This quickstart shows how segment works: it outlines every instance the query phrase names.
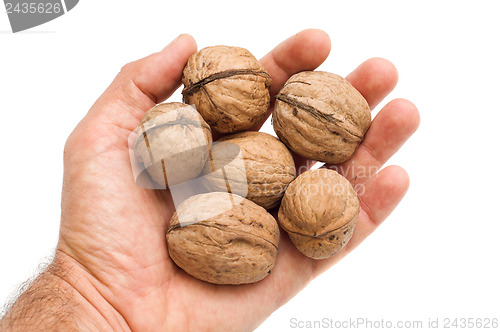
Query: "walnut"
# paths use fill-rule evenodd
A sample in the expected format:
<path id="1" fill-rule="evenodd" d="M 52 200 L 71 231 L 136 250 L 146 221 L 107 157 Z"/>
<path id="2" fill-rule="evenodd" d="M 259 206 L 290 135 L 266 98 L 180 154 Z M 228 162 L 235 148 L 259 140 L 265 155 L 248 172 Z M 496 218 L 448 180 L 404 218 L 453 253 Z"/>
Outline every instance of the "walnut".
<path id="1" fill-rule="evenodd" d="M 262 66 L 250 52 L 243 48 L 224 46 L 214 46 L 205 48 L 192 55 L 189 59 L 183 73 L 182 81 L 185 86 L 182 92 L 185 103 L 194 104 L 202 116 L 213 129 L 221 133 L 233 133 L 251 128 L 262 120 L 269 106 L 270 98 L 269 90 L 271 83 L 271 77 Z"/>
<path id="2" fill-rule="evenodd" d="M 193 196 L 181 203 L 173 216 L 167 234 L 168 251 L 173 261 L 187 273 L 201 280 L 216 284 L 244 284 L 257 282 L 269 274 L 275 263 L 278 250 L 279 238 L 279 229 L 276 221 L 265 209 L 248 200 L 233 194 L 217 192 Z"/>
<path id="3" fill-rule="evenodd" d="M 282 197 L 288 185 L 295 177 L 295 167 L 293 158 L 286 146 L 273 136 L 262 132 L 244 132 L 224 137 L 213 144 L 211 156 L 203 170 L 205 185 L 209 191 L 230 191 L 246 198 L 267 209 L 271 208 L 277 205 Z"/>
<path id="4" fill-rule="evenodd" d="M 331 73 L 315 71 L 315 72 L 308 71 L 293 75 L 286 83 L 277 96 L 273 116 L 273 126 L 279 138 L 293 151 L 306 158 L 334 164 L 342 163 L 350 158 L 362 140 L 371 123 L 371 116 L 368 104 L 361 94 L 348 82 L 340 76 Z"/>
<path id="5" fill-rule="evenodd" d="M 145 168 L 155 182 L 163 188 L 190 180 L 198 176 L 201 172 L 206 161 L 209 157 L 209 151 L 212 140 L 211 131 L 208 125 L 194 108 L 186 104 L 173 102 L 157 105 L 145 113 L 141 121 L 138 134 L 134 148 L 134 152 L 137 160 L 143 163 Z"/>
<path id="6" fill-rule="evenodd" d="M 318 169 L 305 172 L 296 178 L 289 186 L 283 198 L 278 215 L 279 224 L 287 233 L 298 250 L 308 257 L 315 259 L 323 259 L 333 256 L 346 245 L 352 236 L 360 209 L 359 201 L 355 191 L 349 182 L 335 171 L 327 169 Z"/>

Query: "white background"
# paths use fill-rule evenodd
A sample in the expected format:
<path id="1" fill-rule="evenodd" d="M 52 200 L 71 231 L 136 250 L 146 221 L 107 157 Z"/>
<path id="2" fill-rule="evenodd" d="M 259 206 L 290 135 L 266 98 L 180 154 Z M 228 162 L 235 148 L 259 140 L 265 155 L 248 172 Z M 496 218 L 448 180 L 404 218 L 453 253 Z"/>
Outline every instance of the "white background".
<path id="1" fill-rule="evenodd" d="M 367 58 L 377 56 L 389 58 L 399 69 L 400 83 L 387 100 L 402 97 L 412 100 L 421 111 L 421 128 L 390 162 L 405 167 L 411 176 L 410 190 L 401 204 L 381 228 L 351 255 L 312 283 L 300 294 L 270 317 L 258 331 L 294 331 L 289 319 L 316 320 L 327 318 L 338 320 L 361 317 L 377 320 L 424 320 L 451 317 L 479 318 L 500 316 L 499 251 L 500 218 L 497 214 L 500 182 L 498 178 L 500 67 L 500 22 L 494 1 L 461 2 L 407 1 L 202 1 L 109 1 L 85 0 L 63 17 L 23 33 L 11 34 L 6 13 L 0 12 L 0 106 L 2 130 L 0 174 L 0 302 L 6 300 L 19 284 L 35 272 L 39 263 L 51 255 L 56 245 L 59 221 L 63 147 L 67 136 L 124 64 L 161 49 L 180 33 L 192 33 L 200 47 L 223 44 L 246 47 L 259 58 L 280 41 L 305 28 L 322 28 L 332 37 L 332 53 L 321 69 L 345 75 Z M 178 91 L 172 100 L 181 101 Z"/>

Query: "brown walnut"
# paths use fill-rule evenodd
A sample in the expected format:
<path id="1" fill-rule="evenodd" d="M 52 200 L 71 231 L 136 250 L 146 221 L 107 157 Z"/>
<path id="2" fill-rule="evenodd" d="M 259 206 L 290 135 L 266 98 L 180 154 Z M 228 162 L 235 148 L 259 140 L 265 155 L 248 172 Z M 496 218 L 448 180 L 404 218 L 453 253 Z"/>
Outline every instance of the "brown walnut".
<path id="1" fill-rule="evenodd" d="M 269 274 L 275 263 L 278 250 L 279 238 L 279 230 L 276 220 L 263 208 L 248 200 L 236 195 L 222 192 L 213 192 L 193 196 L 181 203 L 174 214 L 167 235 L 168 251 L 173 261 L 187 273 L 198 279 L 216 284 L 244 284 L 257 282 Z"/>
<path id="2" fill-rule="evenodd" d="M 318 169 L 305 172 L 296 178 L 288 187 L 283 198 L 278 215 L 279 224 L 287 233 L 298 250 L 308 257 L 315 259 L 323 259 L 333 256 L 346 245 L 352 236 L 360 209 L 359 201 L 356 192 L 347 180 L 335 171 L 327 169 Z"/>
<path id="3" fill-rule="evenodd" d="M 146 112 L 140 123 L 138 134 L 134 148 L 136 159 L 144 164 L 145 168 L 153 180 L 162 188 L 191 180 L 200 174 L 206 161 L 209 157 L 209 151 L 212 141 L 211 131 L 208 125 L 194 108 L 186 104 L 173 102 L 158 105 Z"/>
<path id="4" fill-rule="evenodd" d="M 253 55 L 245 49 L 237 47 L 222 46 L 206 47 L 192 55 L 183 71 L 182 81 L 185 86 L 182 92 L 185 104 L 194 104 L 196 108 L 211 127 L 213 129 L 221 133 L 232 133 L 250 129 L 262 120 L 269 106 L 270 100 L 269 88 L 271 84 L 271 77 Z"/>
<path id="5" fill-rule="evenodd" d="M 210 157 L 207 161 L 203 170 L 205 185 L 209 191 L 229 191 L 244 197 L 267 209 L 274 207 L 279 203 L 288 185 L 295 177 L 295 167 L 293 158 L 287 147 L 276 138 L 266 133 L 249 131 L 224 137 L 213 144 Z"/>
<path id="6" fill-rule="evenodd" d="M 293 151 L 306 158 L 334 164 L 342 163 L 350 158 L 362 140 L 371 123 L 371 116 L 368 104 L 361 94 L 346 80 L 340 76 L 331 73 L 315 71 L 307 71 L 293 75 L 285 84 L 277 96 L 273 116 L 273 127 L 279 138 Z"/>

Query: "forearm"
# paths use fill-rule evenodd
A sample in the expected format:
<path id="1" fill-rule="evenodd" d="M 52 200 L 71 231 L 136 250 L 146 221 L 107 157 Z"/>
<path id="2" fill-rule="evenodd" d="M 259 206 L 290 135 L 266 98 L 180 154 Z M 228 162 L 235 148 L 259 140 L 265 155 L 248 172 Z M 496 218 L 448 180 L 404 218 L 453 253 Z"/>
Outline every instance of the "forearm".
<path id="1" fill-rule="evenodd" d="M 104 331 L 125 330 L 126 325 L 123 319 L 100 295 L 78 267 L 70 263 L 63 253 L 58 253 L 48 268 L 39 275 L 19 297 L 15 303 L 9 308 L 4 317 L 0 321 L 0 331 Z"/>

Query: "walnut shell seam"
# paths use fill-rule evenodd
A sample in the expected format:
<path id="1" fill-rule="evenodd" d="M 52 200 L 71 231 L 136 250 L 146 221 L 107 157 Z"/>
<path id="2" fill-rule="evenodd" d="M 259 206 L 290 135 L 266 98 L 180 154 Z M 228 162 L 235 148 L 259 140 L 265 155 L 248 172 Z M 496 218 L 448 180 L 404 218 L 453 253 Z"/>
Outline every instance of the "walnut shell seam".
<path id="1" fill-rule="evenodd" d="M 280 223 L 280 227 L 285 231 L 288 233 L 296 234 L 296 235 L 313 238 L 318 239 L 326 238 L 330 237 L 332 233 L 335 233 L 342 229 L 351 227 L 351 223 L 354 219 L 358 218 L 358 215 L 356 215 L 345 224 L 327 232 L 320 234 L 313 234 L 313 235 L 301 233 L 298 231 L 292 231 L 284 227 L 282 223 Z"/>
<path id="2" fill-rule="evenodd" d="M 190 125 L 211 130 L 211 129 L 208 125 L 198 122 L 190 120 L 179 119 L 174 121 L 169 122 L 155 125 L 147 129 L 144 128 L 144 124 L 141 124 L 141 133 L 137 139 L 135 145 L 138 145 L 138 143 L 140 139 L 144 139 L 146 142 L 147 147 L 149 147 L 149 144 L 147 136 L 149 134 L 153 131 L 159 128 L 164 127 L 168 127 L 178 125 L 182 126 L 181 127 Z"/>
<path id="3" fill-rule="evenodd" d="M 217 80 L 226 78 L 234 76 L 249 75 L 253 75 L 262 76 L 266 77 L 271 78 L 267 72 L 263 71 L 258 71 L 250 69 L 242 69 L 238 70 L 229 70 L 216 73 L 209 76 L 205 78 L 198 82 L 184 88 L 182 92 L 183 95 L 190 95 L 196 93 L 206 85 Z"/>
<path id="4" fill-rule="evenodd" d="M 344 121 L 335 117 L 331 114 L 325 114 L 312 106 L 303 103 L 285 94 L 279 93 L 276 97 L 276 99 L 290 105 L 291 106 L 299 108 L 307 112 L 312 116 L 318 120 L 322 119 L 328 122 L 333 123 L 344 123 Z M 361 142 L 364 138 L 358 134 L 354 133 L 349 130 L 345 128 L 338 128 L 354 137 L 351 141 L 356 142 Z M 340 133 L 335 131 L 330 131 L 336 135 L 341 135 Z"/>
<path id="5" fill-rule="evenodd" d="M 239 230 L 234 229 L 221 224 L 213 223 L 208 224 L 204 222 L 197 222 L 193 223 L 189 223 L 188 225 L 184 225 L 176 224 L 170 227 L 170 228 L 167 233 L 167 234 L 179 228 L 181 228 L 189 226 L 198 226 L 211 227 L 216 228 L 220 230 L 228 230 L 236 234 L 249 236 L 256 239 L 264 241 L 270 244 L 278 251 L 279 251 L 277 246 L 275 244 L 268 240 L 251 233 Z"/>

